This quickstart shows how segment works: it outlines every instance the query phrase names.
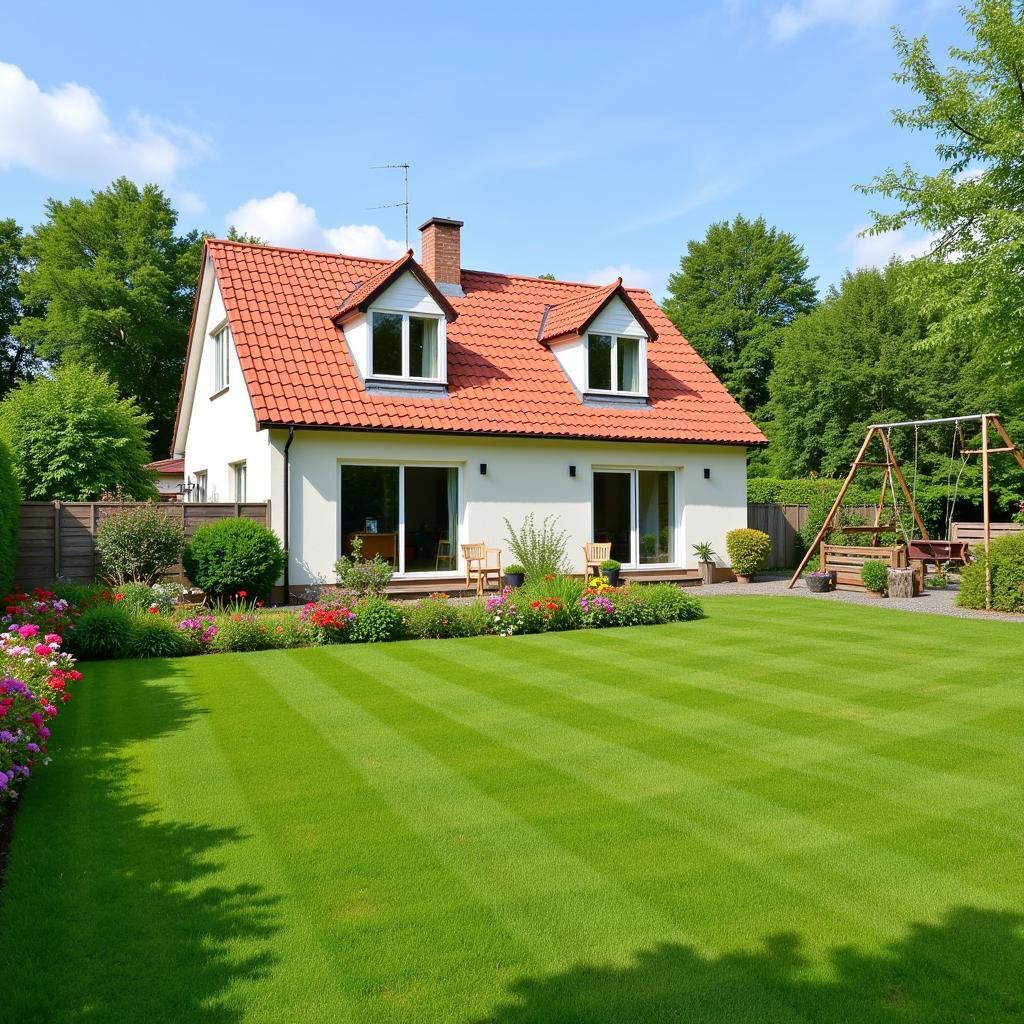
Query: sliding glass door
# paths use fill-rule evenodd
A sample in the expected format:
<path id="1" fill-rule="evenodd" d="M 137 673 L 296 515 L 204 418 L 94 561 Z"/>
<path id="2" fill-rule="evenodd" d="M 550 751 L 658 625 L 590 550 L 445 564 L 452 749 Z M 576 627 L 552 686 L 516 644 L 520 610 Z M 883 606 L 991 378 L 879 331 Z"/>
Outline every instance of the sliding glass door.
<path id="1" fill-rule="evenodd" d="M 459 504 L 459 469 L 454 466 L 419 466 L 343 464 L 341 468 L 341 551 L 350 555 L 355 541 L 361 542 L 363 557 L 370 558 L 377 553 L 402 573 L 429 573 L 453 571 L 457 568 Z"/>
<path id="2" fill-rule="evenodd" d="M 595 542 L 611 542 L 611 557 L 627 565 L 667 565 L 676 563 L 676 472 L 671 470 L 617 470 L 595 470 L 593 478 L 593 534 Z"/>

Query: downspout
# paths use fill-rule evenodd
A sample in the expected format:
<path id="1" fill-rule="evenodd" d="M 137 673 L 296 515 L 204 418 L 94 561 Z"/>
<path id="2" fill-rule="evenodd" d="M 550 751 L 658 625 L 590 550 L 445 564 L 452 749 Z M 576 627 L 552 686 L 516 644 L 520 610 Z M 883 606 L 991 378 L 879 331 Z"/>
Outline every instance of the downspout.
<path id="1" fill-rule="evenodd" d="M 283 542 L 286 554 L 283 575 L 285 605 L 290 604 L 289 574 L 290 554 L 290 464 L 289 451 L 294 439 L 295 426 L 288 426 L 288 438 L 283 450 L 284 460 L 283 516 Z"/>

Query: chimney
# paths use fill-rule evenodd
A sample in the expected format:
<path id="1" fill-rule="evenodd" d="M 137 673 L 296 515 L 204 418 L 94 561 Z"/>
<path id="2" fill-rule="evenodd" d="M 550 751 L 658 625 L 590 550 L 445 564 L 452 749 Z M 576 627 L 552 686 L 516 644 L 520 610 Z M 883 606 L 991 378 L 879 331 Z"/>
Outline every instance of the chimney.
<path id="1" fill-rule="evenodd" d="M 464 222 L 447 218 L 433 217 L 420 226 L 421 238 L 421 264 L 442 293 L 461 297 L 463 293 L 461 283 L 460 230 Z"/>

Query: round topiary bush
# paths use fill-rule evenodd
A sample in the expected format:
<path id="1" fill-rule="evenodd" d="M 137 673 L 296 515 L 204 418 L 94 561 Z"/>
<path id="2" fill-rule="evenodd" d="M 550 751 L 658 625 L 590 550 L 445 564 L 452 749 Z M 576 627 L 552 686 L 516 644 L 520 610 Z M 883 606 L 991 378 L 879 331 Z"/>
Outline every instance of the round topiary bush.
<path id="1" fill-rule="evenodd" d="M 992 609 L 1004 612 L 1024 612 L 1024 532 L 1003 537 L 992 542 L 990 548 L 992 591 Z M 956 602 L 960 607 L 980 609 L 985 609 L 985 553 L 982 545 L 971 548 L 976 560 L 964 568 L 961 574 L 960 588 Z"/>
<path id="2" fill-rule="evenodd" d="M 68 645 L 73 653 L 84 659 L 114 659 L 128 656 L 134 633 L 133 619 L 118 605 L 98 604 L 82 612 L 68 638 Z"/>
<path id="3" fill-rule="evenodd" d="M 868 560 L 862 564 L 860 572 L 861 580 L 867 590 L 874 593 L 882 593 L 888 588 L 888 573 L 886 563 L 880 560 Z"/>
<path id="4" fill-rule="evenodd" d="M 772 542 L 768 534 L 758 530 L 747 528 L 740 528 L 728 532 L 726 536 L 726 546 L 732 568 L 737 576 L 751 577 L 764 568 L 771 550 Z"/>
<path id="5" fill-rule="evenodd" d="M 197 529 L 183 552 L 183 563 L 188 578 L 211 598 L 218 601 L 237 596 L 244 590 L 249 599 L 267 596 L 283 570 L 285 554 L 275 533 L 263 525 L 246 518 L 230 518 Z"/>

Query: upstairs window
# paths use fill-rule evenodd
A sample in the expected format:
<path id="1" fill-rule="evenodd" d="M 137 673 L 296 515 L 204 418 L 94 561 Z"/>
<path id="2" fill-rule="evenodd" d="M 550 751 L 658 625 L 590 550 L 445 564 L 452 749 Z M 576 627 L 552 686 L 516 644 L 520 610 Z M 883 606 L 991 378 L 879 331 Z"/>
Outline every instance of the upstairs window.
<path id="1" fill-rule="evenodd" d="M 588 364 L 588 390 L 634 394 L 641 394 L 641 339 L 594 333 L 587 336 Z"/>
<path id="2" fill-rule="evenodd" d="M 441 379 L 439 355 L 439 318 L 408 314 L 374 311 L 371 322 L 371 375 L 377 376 L 429 380 Z"/>
<path id="3" fill-rule="evenodd" d="M 225 325 L 212 335 L 212 393 L 215 395 L 229 387 L 229 378 L 231 334 L 229 326 Z"/>

